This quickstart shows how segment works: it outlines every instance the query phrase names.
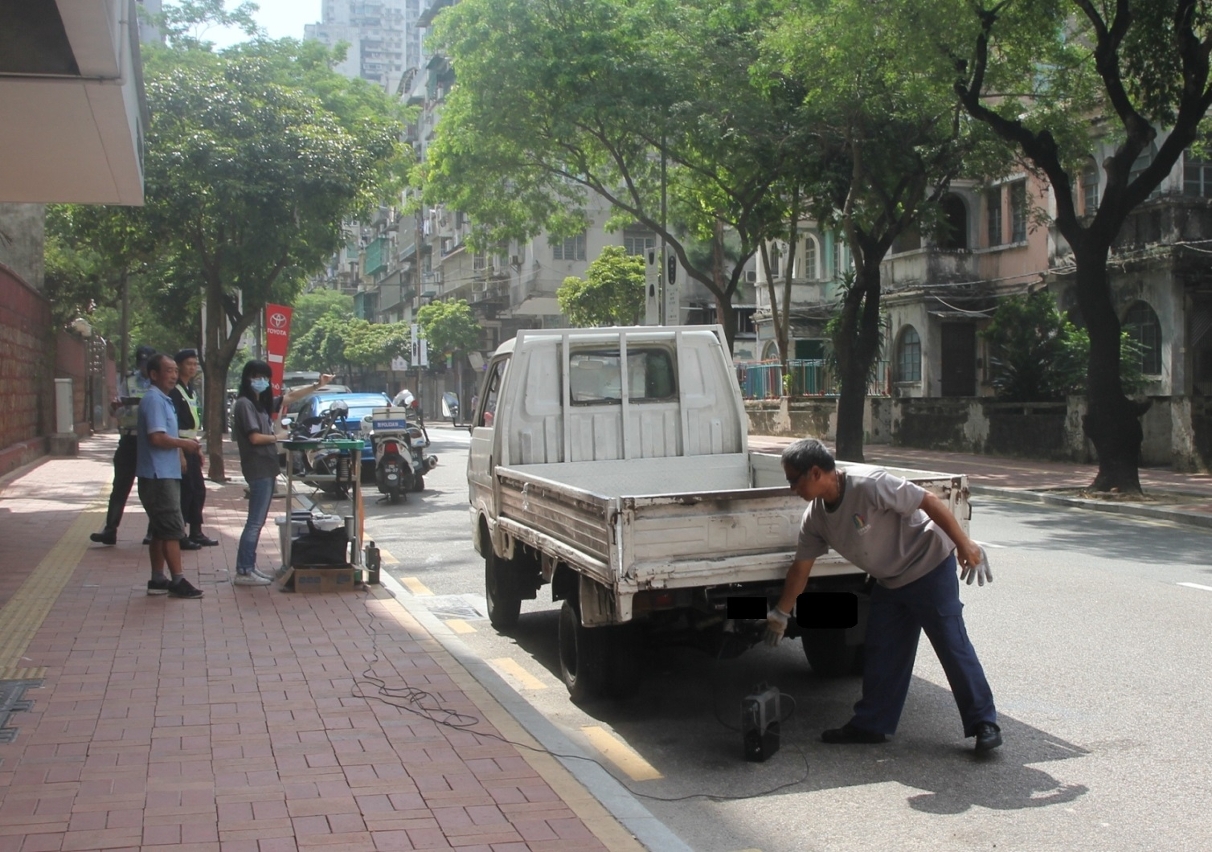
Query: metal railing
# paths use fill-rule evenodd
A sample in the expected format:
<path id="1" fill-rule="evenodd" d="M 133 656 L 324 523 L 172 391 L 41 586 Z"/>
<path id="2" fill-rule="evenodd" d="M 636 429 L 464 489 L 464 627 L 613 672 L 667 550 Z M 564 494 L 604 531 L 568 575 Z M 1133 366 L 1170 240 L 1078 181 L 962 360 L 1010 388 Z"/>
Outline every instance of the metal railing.
<path id="1" fill-rule="evenodd" d="M 779 361 L 743 362 L 734 362 L 738 381 L 744 399 L 776 399 L 785 394 L 790 397 L 821 397 L 838 396 L 839 389 L 836 377 L 824 359 L 789 359 L 786 380 Z M 867 396 L 890 396 L 890 371 L 888 361 L 878 361 L 873 376 L 868 385 Z"/>

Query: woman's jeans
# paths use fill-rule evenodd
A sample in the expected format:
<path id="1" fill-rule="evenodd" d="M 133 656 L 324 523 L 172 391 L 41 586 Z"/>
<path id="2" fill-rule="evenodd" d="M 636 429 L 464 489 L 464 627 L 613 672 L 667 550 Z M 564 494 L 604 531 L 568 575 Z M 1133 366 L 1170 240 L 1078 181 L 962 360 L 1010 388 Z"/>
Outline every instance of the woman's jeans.
<path id="1" fill-rule="evenodd" d="M 246 524 L 240 538 L 236 562 L 237 574 L 250 574 L 256 568 L 256 550 L 260 534 L 266 520 L 274 493 L 276 477 L 266 477 L 248 481 L 249 491 L 249 503 Z"/>

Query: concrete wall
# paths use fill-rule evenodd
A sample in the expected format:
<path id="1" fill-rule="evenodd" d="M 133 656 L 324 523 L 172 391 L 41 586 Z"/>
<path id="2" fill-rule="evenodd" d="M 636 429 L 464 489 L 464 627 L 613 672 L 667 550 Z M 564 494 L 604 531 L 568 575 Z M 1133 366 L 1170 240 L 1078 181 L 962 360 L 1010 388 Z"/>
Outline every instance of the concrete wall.
<path id="1" fill-rule="evenodd" d="M 879 397 L 867 399 L 864 424 L 865 442 L 953 452 L 1088 463 L 1096 461 L 1095 449 L 1082 432 L 1082 418 L 1086 412 L 1085 397 L 1070 397 L 1066 403 L 1003 403 L 981 398 L 913 398 L 891 399 Z M 1212 398 L 1156 397 L 1143 417 L 1142 465 L 1169 466 L 1181 471 L 1212 471 Z M 751 434 L 819 438 L 830 442 L 836 439 L 836 400 L 783 401 L 750 400 L 747 404 Z"/>
<path id="2" fill-rule="evenodd" d="M 44 278 L 44 234 L 45 204 L 0 204 L 0 263 L 6 266 L 34 290 L 41 292 Z"/>

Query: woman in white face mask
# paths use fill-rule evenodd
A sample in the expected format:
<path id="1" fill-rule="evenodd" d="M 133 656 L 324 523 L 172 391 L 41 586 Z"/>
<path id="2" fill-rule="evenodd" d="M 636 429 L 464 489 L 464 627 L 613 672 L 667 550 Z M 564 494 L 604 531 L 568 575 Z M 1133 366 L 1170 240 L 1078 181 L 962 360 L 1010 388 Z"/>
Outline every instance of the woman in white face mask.
<path id="1" fill-rule="evenodd" d="M 232 582 L 238 585 L 267 585 L 272 582 L 271 574 L 259 572 L 256 567 L 256 547 L 270 507 L 279 470 L 278 454 L 274 445 L 277 441 L 271 419 L 292 401 L 307 396 L 330 382 L 334 376 L 324 375 L 313 385 L 296 388 L 282 396 L 274 397 L 270 385 L 270 366 L 263 361 L 253 360 L 246 364 L 242 373 L 238 396 L 233 407 L 233 433 L 238 446 L 242 473 L 248 484 L 249 492 L 248 516 L 239 543 L 236 565 L 237 572 Z"/>

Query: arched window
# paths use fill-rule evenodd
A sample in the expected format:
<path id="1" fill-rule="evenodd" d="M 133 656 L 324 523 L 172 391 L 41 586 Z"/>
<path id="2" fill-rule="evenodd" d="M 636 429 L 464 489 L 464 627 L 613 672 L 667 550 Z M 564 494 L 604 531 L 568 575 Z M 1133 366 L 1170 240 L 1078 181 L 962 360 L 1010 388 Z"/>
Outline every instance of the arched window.
<path id="1" fill-rule="evenodd" d="M 1141 372 L 1146 375 L 1160 375 L 1162 371 L 1161 326 L 1156 314 L 1146 302 L 1137 301 L 1129 308 L 1122 325 L 1140 349 Z"/>
<path id="2" fill-rule="evenodd" d="M 946 250 L 968 250 L 968 233 L 967 208 L 962 198 L 954 194 L 948 194 L 940 200 L 940 209 L 942 222 L 938 239 L 938 248 Z"/>
<path id="3" fill-rule="evenodd" d="M 902 330 L 897 349 L 896 374 L 896 382 L 915 382 L 921 380 L 921 343 L 919 333 L 911 326 L 907 326 Z"/>
<path id="4" fill-rule="evenodd" d="M 816 280 L 820 279 L 819 262 L 820 253 L 816 237 L 807 233 L 804 238 L 800 263 L 801 277 L 807 280 Z"/>

